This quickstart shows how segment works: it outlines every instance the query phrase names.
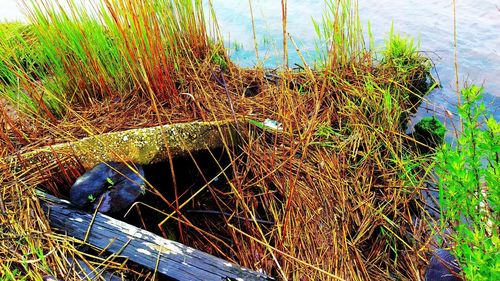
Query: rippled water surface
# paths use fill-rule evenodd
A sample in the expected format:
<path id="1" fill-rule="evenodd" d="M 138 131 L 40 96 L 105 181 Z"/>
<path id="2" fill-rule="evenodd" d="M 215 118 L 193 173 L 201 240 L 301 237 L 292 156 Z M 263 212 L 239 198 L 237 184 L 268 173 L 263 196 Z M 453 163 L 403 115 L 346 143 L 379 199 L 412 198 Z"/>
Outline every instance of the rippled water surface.
<path id="1" fill-rule="evenodd" d="M 443 88 L 435 91 L 428 96 L 427 110 L 423 106 L 417 115 L 441 112 L 445 109 L 453 110 L 456 98 L 454 91 L 453 40 L 453 11 L 452 0 L 359 0 L 359 9 L 362 21 L 365 27 L 369 19 L 376 44 L 382 45 L 392 24 L 397 31 L 420 40 L 422 49 L 435 62 L 437 75 L 442 83 Z M 491 105 L 487 108 L 500 120 L 498 96 L 500 98 L 500 0 L 459 0 L 457 4 L 457 36 L 460 85 L 468 83 L 484 84 L 486 91 L 485 99 Z M 255 55 L 249 1 L 245 0 L 212 0 L 224 38 L 229 42 L 233 59 L 243 66 L 253 66 L 257 61 Z M 260 58 L 270 67 L 281 63 L 281 5 L 279 0 L 252 0 L 253 9 Z M 316 37 L 311 19 L 321 20 L 324 6 L 323 1 L 315 0 L 288 0 L 288 31 L 298 43 L 307 58 L 312 59 L 314 55 L 314 44 Z M 0 18 L 22 18 L 15 4 L 15 0 L 0 0 Z M 291 50 L 290 57 L 291 64 L 301 62 L 295 52 Z"/>

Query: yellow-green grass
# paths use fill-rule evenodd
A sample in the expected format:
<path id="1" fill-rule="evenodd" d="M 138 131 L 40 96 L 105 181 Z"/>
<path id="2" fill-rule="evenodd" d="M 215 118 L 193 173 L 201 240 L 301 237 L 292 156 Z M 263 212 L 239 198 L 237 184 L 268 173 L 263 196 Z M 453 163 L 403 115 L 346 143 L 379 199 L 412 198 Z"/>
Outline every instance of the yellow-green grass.
<path id="1" fill-rule="evenodd" d="M 73 1 L 63 1 L 69 8 L 64 8 L 49 0 L 34 0 L 29 2 L 26 10 L 30 23 L 30 29 L 38 46 L 34 51 L 38 61 L 43 61 L 42 69 L 36 71 L 36 76 L 32 77 L 19 61 L 10 62 L 8 53 L 3 52 L 2 57 L 8 71 L 15 74 L 22 92 L 17 90 L 17 95 L 35 104 L 39 114 L 54 115 L 62 115 L 65 106 L 77 104 L 91 105 L 95 100 L 110 98 L 126 99 L 129 95 L 137 95 L 149 100 L 161 103 L 174 104 L 181 100 L 178 83 L 186 69 L 194 69 L 211 54 L 211 50 L 218 44 L 218 39 L 208 34 L 205 17 L 201 1 L 171 0 L 143 1 L 119 0 L 106 0 L 90 8 L 84 9 L 83 2 Z M 29 45 L 29 40 L 17 35 L 17 45 Z M 1 49 L 18 49 L 12 44 Z M 12 92 L 6 91 L 12 96 Z"/>

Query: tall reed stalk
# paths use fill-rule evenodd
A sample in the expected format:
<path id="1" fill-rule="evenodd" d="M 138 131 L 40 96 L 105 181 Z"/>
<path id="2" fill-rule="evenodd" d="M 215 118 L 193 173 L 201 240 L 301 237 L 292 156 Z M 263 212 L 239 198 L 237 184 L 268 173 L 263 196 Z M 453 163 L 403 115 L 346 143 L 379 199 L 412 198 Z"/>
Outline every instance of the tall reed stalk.
<path id="1" fill-rule="evenodd" d="M 91 105 L 94 101 L 106 99 L 125 100 L 131 96 L 137 95 L 172 106 L 179 102 L 178 80 L 186 69 L 194 67 L 207 57 L 211 47 L 218 42 L 216 38 L 210 38 L 206 25 L 208 21 L 205 16 L 201 0 L 162 0 L 152 1 L 108 0 L 85 6 L 83 1 L 68 0 L 56 3 L 50 0 L 31 0 L 26 2 L 26 12 L 32 25 L 33 33 L 40 46 L 37 51 L 38 59 L 44 62 L 43 69 L 35 79 L 28 78 L 17 63 L 10 64 L 9 68 L 17 75 L 23 90 L 17 93 L 25 99 L 33 101 L 40 108 L 47 107 L 49 112 L 58 106 L 76 104 Z M 36 85 L 42 82 L 43 92 Z"/>
<path id="2" fill-rule="evenodd" d="M 358 12 L 358 5 L 357 0 L 326 0 L 325 5 L 326 9 L 321 22 L 313 20 L 314 27 L 319 38 L 319 42 L 316 49 L 320 58 L 320 65 L 328 69 L 342 67 L 346 67 L 351 63 L 359 62 L 363 55 L 365 50 L 363 31 Z"/>

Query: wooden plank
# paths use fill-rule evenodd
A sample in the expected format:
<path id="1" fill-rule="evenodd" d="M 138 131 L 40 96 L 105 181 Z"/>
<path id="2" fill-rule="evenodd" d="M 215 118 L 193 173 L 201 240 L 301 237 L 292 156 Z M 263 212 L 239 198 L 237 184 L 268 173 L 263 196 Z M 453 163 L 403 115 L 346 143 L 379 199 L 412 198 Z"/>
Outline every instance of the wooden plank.
<path id="1" fill-rule="evenodd" d="M 124 256 L 130 260 L 151 270 L 155 270 L 164 276 L 178 280 L 209 280 L 274 280 L 261 273 L 247 269 L 177 242 L 165 239 L 149 232 L 102 214 L 97 213 L 86 241 L 89 244 L 101 249 Z M 69 236 L 82 240 L 84 239 L 92 219 L 92 215 L 81 210 L 74 208 L 65 201 L 43 193 L 38 192 L 41 204 L 45 211 L 51 226 L 64 232 Z"/>

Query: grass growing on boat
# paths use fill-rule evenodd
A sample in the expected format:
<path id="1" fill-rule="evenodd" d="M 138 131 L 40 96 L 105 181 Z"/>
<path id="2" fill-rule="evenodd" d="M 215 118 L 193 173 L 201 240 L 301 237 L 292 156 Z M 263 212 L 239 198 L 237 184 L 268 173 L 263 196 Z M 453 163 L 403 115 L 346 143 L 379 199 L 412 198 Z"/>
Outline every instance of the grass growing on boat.
<path id="1" fill-rule="evenodd" d="M 189 119 L 225 119 L 242 120 L 249 117 L 257 124 L 265 124 L 265 119 L 271 119 L 282 125 L 270 130 L 239 121 L 237 128 L 243 140 L 239 147 L 226 149 L 231 163 L 230 172 L 222 174 L 229 184 L 223 190 L 210 184 L 211 178 L 192 192 L 206 195 L 187 199 L 187 194 L 177 194 L 176 181 L 172 181 L 173 202 L 165 202 L 165 208 L 172 213 L 164 219 L 178 221 L 178 231 L 184 242 L 254 269 L 261 269 L 282 279 L 338 280 L 351 279 L 361 280 L 390 278 L 417 279 L 425 259 L 424 253 L 430 239 L 426 230 L 425 216 L 420 198 L 420 189 L 424 188 L 425 165 L 428 159 L 413 152 L 407 145 L 412 141 L 401 129 L 401 123 L 412 108 L 405 99 L 413 79 L 393 80 L 406 74 L 407 68 L 378 66 L 373 60 L 375 54 L 365 50 L 356 1 L 328 1 L 324 22 L 314 24 L 325 46 L 319 69 L 306 68 L 301 72 L 281 71 L 269 76 L 261 69 L 243 70 L 232 65 L 217 41 L 211 40 L 205 27 L 207 23 L 199 1 L 154 1 L 104 0 L 103 5 L 87 11 L 70 0 L 71 9 L 65 12 L 48 0 L 35 0 L 28 9 L 36 37 L 41 44 L 45 75 L 33 80 L 16 63 L 9 66 L 18 75 L 22 94 L 35 105 L 38 114 L 14 116 L 6 107 L 1 107 L 0 122 L 8 124 L 15 133 L 0 128 L 0 139 L 8 144 L 2 156 L 45 143 L 59 142 L 128 126 L 143 126 Z M 197 220 L 184 211 L 183 206 L 192 203 L 196 206 L 214 206 L 222 214 L 231 214 L 217 220 Z M 15 184 L 22 183 L 29 187 L 37 185 L 24 173 L 6 178 L 12 197 L 2 197 L 2 201 L 15 203 L 26 194 L 15 190 Z M 63 258 L 53 257 L 49 264 L 57 276 L 64 276 L 69 271 L 59 263 Z M 19 205 L 19 212 L 28 216 L 34 196 L 28 193 L 30 199 Z M 40 276 L 48 271 L 36 262 L 36 267 L 27 269 L 17 266 L 17 271 L 32 270 Z M 47 99 L 53 100 L 63 108 L 54 118 L 45 118 L 55 114 Z M 391 51 L 398 57 L 403 54 L 416 58 L 413 46 L 410 52 Z M 55 192 L 62 184 L 51 178 L 49 182 Z M 30 250 L 24 248 L 15 253 L 3 252 L 7 258 Z M 246 97 L 246 90 L 251 86 L 257 89 L 255 95 Z M 33 229 L 48 229 L 45 223 Z M 39 176 L 49 168 L 42 168 Z M 68 183 L 75 176 L 68 175 Z M 9 212 L 4 219 L 14 216 Z"/>

